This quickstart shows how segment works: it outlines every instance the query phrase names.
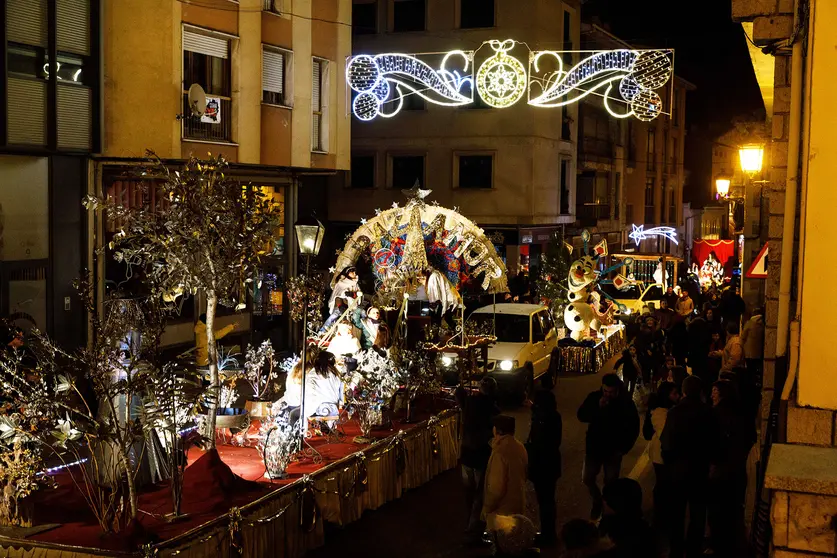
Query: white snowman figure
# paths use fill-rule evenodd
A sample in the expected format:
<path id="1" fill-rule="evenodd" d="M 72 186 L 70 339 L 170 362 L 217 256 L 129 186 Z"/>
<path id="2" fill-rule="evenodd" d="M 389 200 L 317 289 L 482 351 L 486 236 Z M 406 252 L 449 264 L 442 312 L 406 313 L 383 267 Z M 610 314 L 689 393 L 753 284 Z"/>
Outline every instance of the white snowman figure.
<path id="1" fill-rule="evenodd" d="M 566 307 L 564 313 L 565 326 L 571 331 L 571 337 L 577 341 L 581 341 L 588 333 L 596 317 L 596 313 L 588 301 L 594 287 L 598 275 L 595 269 L 599 256 L 584 255 L 571 264 L 568 276 L 568 295 L 569 303 Z"/>

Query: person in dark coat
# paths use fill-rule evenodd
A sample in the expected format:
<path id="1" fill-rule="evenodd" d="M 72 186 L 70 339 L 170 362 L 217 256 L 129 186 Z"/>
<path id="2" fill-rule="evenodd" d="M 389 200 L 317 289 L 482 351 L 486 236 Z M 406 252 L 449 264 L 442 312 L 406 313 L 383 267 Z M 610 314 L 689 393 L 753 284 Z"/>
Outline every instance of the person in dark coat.
<path id="1" fill-rule="evenodd" d="M 727 557 L 734 557 L 742 555 L 742 542 L 744 534 L 744 510 L 747 481 L 746 467 L 748 455 L 757 440 L 754 422 L 747 417 L 738 400 L 732 382 L 728 380 L 719 380 L 712 386 L 712 396 L 713 410 L 719 429 L 719 442 L 711 461 L 708 490 L 708 517 L 711 534 L 711 546 L 716 556 Z"/>
<path id="2" fill-rule="evenodd" d="M 614 558 L 653 558 L 657 556 L 656 539 L 654 532 L 644 519 L 642 511 L 642 488 L 636 480 L 628 478 L 619 478 L 605 485 L 603 493 L 603 498 L 606 505 L 600 526 L 600 532 L 608 537 L 613 541 L 615 548 L 599 554 L 603 557 Z"/>
<path id="3" fill-rule="evenodd" d="M 556 507 L 555 496 L 556 484 L 561 475 L 562 468 L 560 447 L 562 440 L 562 419 L 557 407 L 554 395 L 548 390 L 540 390 L 535 393 L 531 413 L 531 426 L 526 448 L 529 458 L 529 478 L 534 486 L 539 507 L 541 528 L 540 545 L 548 546 L 557 542 L 556 523 Z"/>
<path id="4" fill-rule="evenodd" d="M 627 396 L 622 381 L 614 374 L 605 374 L 602 379 L 602 388 L 589 394 L 579 408 L 577 414 L 578 421 L 589 424 L 586 435 L 586 450 L 583 469 L 583 482 L 588 487 L 592 500 L 591 518 L 596 519 L 602 515 L 602 497 L 597 481 L 599 473 L 603 470 L 605 484 L 620 476 L 622 457 L 632 449 L 639 434 L 639 418 L 637 410 L 631 398 Z"/>
<path id="5" fill-rule="evenodd" d="M 699 316 L 691 321 L 687 326 L 688 340 L 688 364 L 694 374 L 706 381 L 708 372 L 708 356 L 711 337 L 710 326 L 704 318 Z"/>
<path id="6" fill-rule="evenodd" d="M 666 468 L 670 491 L 670 522 L 671 558 L 682 558 L 687 551 L 689 556 L 701 554 L 706 520 L 706 498 L 710 461 L 718 445 L 718 433 L 717 420 L 710 407 L 703 402 L 702 396 L 703 386 L 699 377 L 690 376 L 684 380 L 682 390 L 683 396 L 678 404 L 668 411 L 665 426 L 661 435 L 661 452 Z M 687 507 L 689 514 L 688 535 L 684 537 L 685 520 Z"/>
<path id="7" fill-rule="evenodd" d="M 669 354 L 675 357 L 677 363 L 685 366 L 689 350 L 689 336 L 685 320 L 680 316 L 674 323 L 667 335 L 666 340 L 667 347 Z"/>
<path id="8" fill-rule="evenodd" d="M 633 395 L 637 380 L 642 374 L 641 366 L 637 356 L 636 346 L 632 345 L 623 350 L 621 357 L 614 363 L 614 370 L 622 369 L 622 380 L 626 387 L 628 393 L 631 397 Z"/>
<path id="9" fill-rule="evenodd" d="M 731 323 L 740 324 L 740 320 L 746 309 L 746 305 L 743 299 L 740 295 L 740 289 L 737 287 L 730 287 L 725 291 L 721 297 L 719 308 L 722 320 L 726 324 Z"/>
<path id="10" fill-rule="evenodd" d="M 661 343 L 662 335 L 657 329 L 657 319 L 650 315 L 644 317 L 644 319 L 634 343 L 637 349 L 637 356 L 642 368 L 643 382 L 647 385 L 651 383 L 651 372 L 657 368 L 661 359 L 662 351 L 662 347 Z"/>
<path id="11" fill-rule="evenodd" d="M 495 402 L 496 382 L 493 378 L 485 378 L 481 381 L 479 394 L 467 395 L 464 389 L 457 390 L 457 400 L 462 410 L 463 430 L 460 457 L 461 472 L 465 491 L 468 514 L 468 525 L 466 533 L 476 541 L 480 540 L 486 526 L 480 517 L 482 512 L 485 474 L 491 451 L 490 441 L 493 437 L 493 418 L 501 413 Z"/>

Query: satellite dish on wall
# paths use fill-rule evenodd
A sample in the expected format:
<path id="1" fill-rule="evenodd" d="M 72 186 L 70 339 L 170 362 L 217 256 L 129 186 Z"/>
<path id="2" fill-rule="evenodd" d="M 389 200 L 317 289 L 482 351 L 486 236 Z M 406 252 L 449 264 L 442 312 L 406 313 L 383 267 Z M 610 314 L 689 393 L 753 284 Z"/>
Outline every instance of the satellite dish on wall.
<path id="1" fill-rule="evenodd" d="M 198 84 L 192 84 L 188 91 L 188 100 L 191 111 L 191 117 L 201 117 L 205 113 L 207 104 L 205 90 Z"/>

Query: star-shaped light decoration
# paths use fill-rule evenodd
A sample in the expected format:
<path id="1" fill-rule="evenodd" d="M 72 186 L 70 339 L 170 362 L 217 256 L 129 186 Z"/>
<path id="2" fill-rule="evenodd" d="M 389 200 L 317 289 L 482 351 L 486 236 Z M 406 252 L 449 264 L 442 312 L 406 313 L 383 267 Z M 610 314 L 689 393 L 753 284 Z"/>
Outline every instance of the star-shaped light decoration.
<path id="1" fill-rule="evenodd" d="M 336 250 L 335 251 L 335 255 L 339 257 L 341 255 L 341 251 L 342 250 L 338 249 Z"/>
<path id="2" fill-rule="evenodd" d="M 381 213 L 381 209 L 376 207 L 375 212 L 376 215 L 380 215 Z"/>
<path id="3" fill-rule="evenodd" d="M 368 221 L 364 218 L 361 218 L 360 221 L 361 225 L 365 225 L 367 222 Z"/>
<path id="4" fill-rule="evenodd" d="M 439 202 L 437 200 L 433 200 L 432 204 L 434 207 L 438 207 L 439 206 Z"/>
<path id="5" fill-rule="evenodd" d="M 334 274 L 336 270 L 337 269 L 333 266 L 332 266 L 328 268 L 329 273 Z"/>
<path id="6" fill-rule="evenodd" d="M 459 213 L 459 207 L 454 205 L 453 210 L 455 213 Z"/>
<path id="7" fill-rule="evenodd" d="M 392 206 L 390 206 L 394 209 L 397 209 L 399 206 L 398 202 L 393 202 Z"/>

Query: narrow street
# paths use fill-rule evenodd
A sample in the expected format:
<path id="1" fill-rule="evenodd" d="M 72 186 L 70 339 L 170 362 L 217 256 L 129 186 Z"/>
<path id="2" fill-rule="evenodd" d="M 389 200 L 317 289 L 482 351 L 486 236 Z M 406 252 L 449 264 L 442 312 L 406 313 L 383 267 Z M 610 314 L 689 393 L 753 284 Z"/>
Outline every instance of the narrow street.
<path id="1" fill-rule="evenodd" d="M 465 526 L 465 505 L 458 470 L 450 470 L 422 487 L 405 494 L 402 498 L 372 512 L 367 512 L 360 521 L 341 529 L 327 526 L 326 545 L 308 555 L 312 558 L 324 558 L 332 556 L 338 551 L 341 556 L 352 557 L 411 558 L 476 557 L 489 555 L 488 550 L 471 548 L 463 545 L 463 533 Z M 564 426 L 562 448 L 563 474 L 557 486 L 558 526 L 575 517 L 587 517 L 590 511 L 590 500 L 587 490 L 581 482 L 586 427 L 576 419 L 576 410 L 588 393 L 599 388 L 601 375 L 612 370 L 612 359 L 598 375 L 560 377 L 555 391 Z M 650 505 L 653 472 L 642 457 L 646 442 L 640 435 L 631 453 L 623 460 L 622 475 L 627 476 L 633 472 L 643 487 L 646 510 Z M 526 439 L 529 427 L 528 408 L 503 409 L 517 418 L 517 438 Z M 558 554 L 556 549 L 547 549 L 540 555 L 550 557 Z"/>

